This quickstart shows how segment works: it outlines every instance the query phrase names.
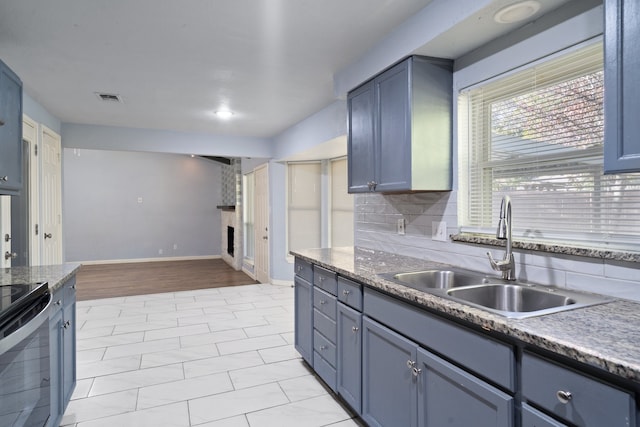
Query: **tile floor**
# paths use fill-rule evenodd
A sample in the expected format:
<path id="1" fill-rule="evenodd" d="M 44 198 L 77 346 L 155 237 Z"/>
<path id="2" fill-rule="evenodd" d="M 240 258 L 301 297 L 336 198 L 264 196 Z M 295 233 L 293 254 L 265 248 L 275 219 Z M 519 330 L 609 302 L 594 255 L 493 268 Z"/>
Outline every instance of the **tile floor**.
<path id="1" fill-rule="evenodd" d="M 293 287 L 262 284 L 170 293 L 84 301 L 77 303 L 77 387 L 62 420 L 62 426 L 85 427 L 111 426 L 124 427 L 254 427 L 321 426 L 352 427 L 361 425 L 332 397 L 304 364 L 293 346 Z"/>

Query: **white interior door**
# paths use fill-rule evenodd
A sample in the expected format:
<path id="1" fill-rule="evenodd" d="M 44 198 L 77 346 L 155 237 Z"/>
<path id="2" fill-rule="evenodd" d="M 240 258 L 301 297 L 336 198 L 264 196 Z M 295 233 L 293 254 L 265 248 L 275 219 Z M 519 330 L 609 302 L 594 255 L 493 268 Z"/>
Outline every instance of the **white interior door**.
<path id="1" fill-rule="evenodd" d="M 41 236 L 39 231 L 40 213 L 40 168 L 38 152 L 38 124 L 24 114 L 23 119 L 23 142 L 29 144 L 29 149 L 27 150 L 29 154 L 29 177 L 25 185 L 25 193 L 29 196 L 28 240 L 27 244 L 29 248 L 29 265 L 34 266 L 40 265 L 41 244 L 40 243 Z"/>
<path id="2" fill-rule="evenodd" d="M 61 138 L 58 134 L 42 125 L 41 154 L 42 167 L 41 208 L 42 223 L 40 229 L 42 250 L 41 255 L 41 265 L 62 264 L 62 219 L 61 196 Z"/>
<path id="3" fill-rule="evenodd" d="M 259 167 L 254 170 L 255 184 L 255 202 L 254 206 L 255 218 L 255 226 L 254 230 L 255 234 L 255 253 L 254 264 L 256 280 L 262 283 L 266 283 L 270 282 L 269 266 L 269 206 L 268 183 L 269 183 L 268 163 Z"/>
<path id="4" fill-rule="evenodd" d="M 10 238 L 11 234 L 11 196 L 0 196 L 0 268 L 6 268 L 11 267 L 11 257 L 6 257 L 5 254 L 11 254 L 11 242 Z M 9 239 L 5 238 L 8 234 Z"/>

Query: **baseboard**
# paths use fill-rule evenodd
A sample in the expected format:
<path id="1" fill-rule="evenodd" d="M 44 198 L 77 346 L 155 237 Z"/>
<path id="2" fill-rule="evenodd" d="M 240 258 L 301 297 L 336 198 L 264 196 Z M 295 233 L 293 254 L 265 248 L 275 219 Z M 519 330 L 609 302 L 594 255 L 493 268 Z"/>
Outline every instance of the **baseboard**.
<path id="1" fill-rule="evenodd" d="M 248 269 L 243 266 L 242 268 L 242 272 L 243 272 L 248 275 L 248 276 L 254 280 L 256 280 L 256 278 L 253 272 L 254 271 L 252 271 Z"/>
<path id="2" fill-rule="evenodd" d="M 288 286 L 293 287 L 293 281 L 289 280 L 283 280 L 271 279 L 270 282 L 272 285 L 283 286 Z"/>
<path id="3" fill-rule="evenodd" d="M 149 258 L 122 259 L 102 260 L 76 261 L 73 263 L 79 263 L 85 265 L 115 264 L 124 263 L 133 263 L 152 262 L 175 261 L 201 260 L 210 259 L 221 259 L 221 255 L 212 255 L 210 256 L 195 256 L 173 257 Z"/>

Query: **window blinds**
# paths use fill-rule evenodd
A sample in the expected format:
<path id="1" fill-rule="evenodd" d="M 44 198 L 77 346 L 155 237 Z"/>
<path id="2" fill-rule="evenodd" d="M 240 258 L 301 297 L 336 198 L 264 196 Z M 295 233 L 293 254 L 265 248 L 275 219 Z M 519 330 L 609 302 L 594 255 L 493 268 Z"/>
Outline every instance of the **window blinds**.
<path id="1" fill-rule="evenodd" d="M 462 92 L 459 99 L 460 128 L 460 168 L 462 172 L 460 214 L 462 231 L 495 233 L 502 195 L 510 195 L 513 202 L 513 236 L 543 241 L 547 240 L 590 246 L 608 246 L 627 248 L 640 244 L 640 174 L 603 175 L 603 59 L 602 44 L 598 43 Z"/>

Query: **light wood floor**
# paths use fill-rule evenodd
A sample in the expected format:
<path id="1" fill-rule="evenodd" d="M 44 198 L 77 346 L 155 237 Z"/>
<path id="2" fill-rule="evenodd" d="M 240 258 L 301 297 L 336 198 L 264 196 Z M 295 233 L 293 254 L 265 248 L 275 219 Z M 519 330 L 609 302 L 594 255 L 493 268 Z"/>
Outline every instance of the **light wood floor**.
<path id="1" fill-rule="evenodd" d="M 221 259 L 209 259 L 205 260 L 169 261 L 114 264 L 85 265 L 78 271 L 76 286 L 78 300 L 84 300 L 169 292 L 251 284 L 258 283 L 242 272 L 233 269 Z"/>

